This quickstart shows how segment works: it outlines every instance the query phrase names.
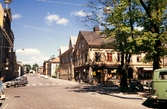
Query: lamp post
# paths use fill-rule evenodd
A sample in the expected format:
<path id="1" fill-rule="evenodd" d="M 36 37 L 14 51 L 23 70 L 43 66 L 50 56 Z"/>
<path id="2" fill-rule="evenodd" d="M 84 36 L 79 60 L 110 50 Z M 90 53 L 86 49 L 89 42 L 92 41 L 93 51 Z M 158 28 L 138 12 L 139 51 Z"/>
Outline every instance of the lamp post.
<path id="1" fill-rule="evenodd" d="M 108 14 L 112 13 L 110 12 L 112 11 L 110 6 L 108 6 L 103 9 L 104 13 Z"/>
<path id="2" fill-rule="evenodd" d="M 6 3 L 6 8 L 8 8 L 8 4 L 9 4 L 13 1 L 11 0 L 4 0 L 5 5 Z"/>

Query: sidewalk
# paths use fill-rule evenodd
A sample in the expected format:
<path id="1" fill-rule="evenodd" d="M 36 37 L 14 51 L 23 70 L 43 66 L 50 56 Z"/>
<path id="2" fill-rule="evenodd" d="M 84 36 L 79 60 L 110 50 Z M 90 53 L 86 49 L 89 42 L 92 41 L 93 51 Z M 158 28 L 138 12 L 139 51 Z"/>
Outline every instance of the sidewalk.
<path id="1" fill-rule="evenodd" d="M 56 80 L 62 81 L 66 81 L 71 82 L 75 84 L 81 85 L 87 87 L 89 87 L 89 89 L 91 85 L 91 90 L 92 92 L 92 89 L 98 93 L 99 93 L 103 92 L 101 93 L 109 95 L 111 96 L 120 98 L 124 99 L 128 99 L 141 100 L 145 100 L 149 98 L 149 92 L 145 91 L 146 92 L 142 92 L 130 93 L 132 92 L 123 93 L 119 91 L 119 87 L 115 85 L 114 86 L 108 85 L 110 86 L 105 86 L 98 84 L 100 85 L 93 85 L 86 83 L 83 82 L 79 83 L 75 81 L 71 81 L 67 80 L 59 79 L 56 78 Z"/>
<path id="2" fill-rule="evenodd" d="M 128 99 L 141 100 L 145 100 L 149 98 L 149 94 L 146 92 L 138 92 L 135 94 L 124 93 L 118 92 L 120 93 L 111 93 L 108 95 L 115 97 L 116 97 L 124 99 Z"/>

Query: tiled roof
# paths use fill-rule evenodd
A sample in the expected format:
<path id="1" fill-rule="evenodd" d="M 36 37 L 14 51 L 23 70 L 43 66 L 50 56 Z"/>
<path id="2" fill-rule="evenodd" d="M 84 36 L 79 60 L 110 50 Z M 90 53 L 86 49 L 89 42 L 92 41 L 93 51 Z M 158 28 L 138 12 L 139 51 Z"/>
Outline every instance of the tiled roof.
<path id="1" fill-rule="evenodd" d="M 80 31 L 80 32 L 85 39 L 87 41 L 88 45 L 101 45 L 101 44 L 113 41 L 114 40 L 108 40 L 106 36 L 104 35 L 98 34 L 92 31 Z"/>
<path id="2" fill-rule="evenodd" d="M 52 61 L 51 59 L 51 62 L 59 62 L 59 57 L 58 57 L 56 59 L 55 57 Z"/>

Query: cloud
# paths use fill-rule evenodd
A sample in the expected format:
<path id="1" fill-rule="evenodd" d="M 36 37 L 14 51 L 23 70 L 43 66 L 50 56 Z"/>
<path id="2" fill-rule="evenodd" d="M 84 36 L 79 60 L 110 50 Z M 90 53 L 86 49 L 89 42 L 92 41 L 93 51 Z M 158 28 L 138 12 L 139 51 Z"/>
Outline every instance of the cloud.
<path id="1" fill-rule="evenodd" d="M 63 25 L 67 25 L 69 23 L 68 19 L 62 18 L 59 17 L 59 15 L 53 14 L 48 14 L 45 18 L 45 20 L 47 24 L 47 25 L 51 26 L 53 23 L 54 21 L 56 24 Z"/>
<path id="2" fill-rule="evenodd" d="M 13 20 L 18 19 L 22 17 L 21 14 L 15 14 L 11 16 L 13 17 L 12 18 Z"/>
<path id="3" fill-rule="evenodd" d="M 30 48 L 25 48 L 21 49 L 18 49 L 16 50 L 17 60 L 20 61 L 24 64 L 28 64 L 32 65 L 36 63 L 40 66 L 42 65 L 44 61 L 50 59 L 50 57 L 47 57 L 42 54 L 38 49 Z"/>
<path id="4" fill-rule="evenodd" d="M 91 13 L 87 13 L 82 10 L 78 11 L 76 11 L 71 13 L 71 15 L 78 16 L 79 17 L 83 17 L 91 15 Z"/>

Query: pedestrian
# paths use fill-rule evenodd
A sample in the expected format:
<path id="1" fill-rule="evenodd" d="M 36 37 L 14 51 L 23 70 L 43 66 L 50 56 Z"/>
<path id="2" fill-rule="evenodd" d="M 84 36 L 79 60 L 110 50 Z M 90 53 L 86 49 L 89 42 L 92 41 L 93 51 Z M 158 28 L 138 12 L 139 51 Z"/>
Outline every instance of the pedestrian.
<path id="1" fill-rule="evenodd" d="M 0 80 L 0 85 L 1 97 L 0 99 L 3 100 L 5 100 L 5 94 L 4 87 L 3 83 L 4 77 L 1 77 Z"/>

